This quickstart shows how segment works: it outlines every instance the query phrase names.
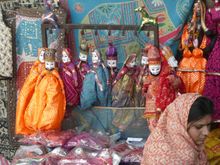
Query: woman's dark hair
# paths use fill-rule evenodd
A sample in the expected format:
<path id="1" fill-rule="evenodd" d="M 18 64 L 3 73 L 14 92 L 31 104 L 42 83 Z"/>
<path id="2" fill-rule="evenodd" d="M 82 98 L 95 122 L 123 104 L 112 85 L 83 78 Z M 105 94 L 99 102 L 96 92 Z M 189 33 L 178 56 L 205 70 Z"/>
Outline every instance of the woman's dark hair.
<path id="1" fill-rule="evenodd" d="M 213 102 L 209 99 L 203 96 L 202 96 L 200 97 L 199 97 L 195 100 L 190 109 L 188 119 L 188 123 L 192 122 L 193 121 L 197 121 L 204 117 L 204 116 L 208 115 L 212 115 L 213 111 Z"/>

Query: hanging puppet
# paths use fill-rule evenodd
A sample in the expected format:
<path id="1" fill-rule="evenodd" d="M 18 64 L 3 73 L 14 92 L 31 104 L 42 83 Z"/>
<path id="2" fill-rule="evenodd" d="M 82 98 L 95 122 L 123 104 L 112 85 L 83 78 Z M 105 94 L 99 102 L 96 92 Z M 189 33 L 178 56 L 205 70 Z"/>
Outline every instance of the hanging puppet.
<path id="1" fill-rule="evenodd" d="M 29 74 L 26 79 L 20 91 L 19 92 L 17 103 L 16 112 L 16 134 L 26 134 L 29 132 L 25 125 L 24 118 L 24 114 L 31 99 L 33 95 L 36 83 L 37 80 L 39 76 L 44 68 L 45 64 L 44 63 L 45 50 L 46 52 L 47 48 L 39 48 L 38 51 L 38 58 L 35 62 L 31 69 Z"/>
<path id="2" fill-rule="evenodd" d="M 142 93 L 142 91 L 143 83 L 148 75 L 148 63 L 147 50 L 143 49 L 141 51 L 141 62 L 139 68 L 139 73 L 136 87 L 135 106 L 138 107 L 145 107 L 145 103 L 146 101 L 145 97 Z"/>
<path id="3" fill-rule="evenodd" d="M 178 67 L 178 63 L 173 54 L 172 50 L 167 46 L 163 46 L 162 49 L 161 53 L 165 58 L 163 61 L 163 72 L 160 76 L 160 85 L 158 91 L 159 91 L 156 98 L 156 107 L 161 110 L 162 113 L 168 105 L 180 94 L 183 93 L 185 93 L 185 86 L 181 78 L 176 73 L 176 68 Z"/>
<path id="4" fill-rule="evenodd" d="M 88 60 L 89 48 L 87 41 L 83 38 L 82 38 L 80 42 L 80 48 L 79 59 L 77 64 L 77 68 L 81 77 L 81 78 L 83 81 L 90 68 L 87 61 Z"/>
<path id="5" fill-rule="evenodd" d="M 191 22 L 188 24 L 187 28 L 184 28 L 184 31 L 182 35 L 181 42 L 182 47 L 183 51 L 183 57 L 179 64 L 178 70 L 177 74 L 181 77 L 185 85 L 186 91 L 187 92 L 194 92 L 202 94 L 203 92 L 205 81 L 205 69 L 207 61 L 206 60 L 203 56 L 204 56 L 205 49 L 209 47 L 208 45 L 207 47 L 207 37 L 200 32 L 206 31 L 208 30 L 203 30 L 202 27 L 203 23 L 204 23 L 202 18 L 203 14 L 204 7 L 202 2 L 200 1 L 199 1 L 194 4 L 193 15 Z"/>
<path id="6" fill-rule="evenodd" d="M 143 93 L 145 93 L 146 99 L 146 108 L 144 114 L 144 116 L 147 120 L 149 129 L 151 131 L 155 128 L 161 114 L 166 107 L 168 105 L 176 98 L 179 92 L 183 92 L 182 89 L 182 82 L 180 78 L 173 74 L 172 70 L 165 59 L 163 61 L 158 49 L 154 46 L 150 44 L 146 44 L 145 49 L 147 51 L 149 66 L 149 74 L 145 80 L 145 81 L 143 85 Z"/>
<path id="7" fill-rule="evenodd" d="M 74 62 L 72 58 L 72 55 L 69 48 L 63 48 L 62 53 L 62 61 L 60 69 L 60 75 L 63 81 L 65 90 L 65 94 L 67 103 L 67 105 L 74 106 L 78 105 L 80 100 L 80 92 L 82 87 L 81 83 L 82 84 L 79 73 L 78 72 L 75 65 L 74 66 Z"/>
<path id="8" fill-rule="evenodd" d="M 135 101 L 134 97 L 135 91 L 135 87 L 138 77 L 138 71 L 136 65 L 136 61 L 137 55 L 134 53 L 133 53 L 126 59 L 124 64 L 120 71 L 118 73 L 113 83 L 112 94 L 112 106 L 115 107 L 134 107 L 135 105 Z"/>
<path id="9" fill-rule="evenodd" d="M 55 68 L 55 50 L 53 49 L 48 49 L 45 53 L 45 70 L 42 71 L 36 82 L 34 93 L 25 111 L 24 116 L 24 121 L 25 125 L 28 130 L 29 131 L 25 133 L 28 134 L 34 133 L 38 131 L 55 130 L 59 130 L 61 126 L 61 123 L 63 119 L 66 108 L 66 101 L 63 83 L 59 75 L 57 70 Z"/>
<path id="10" fill-rule="evenodd" d="M 214 112 L 213 119 L 216 120 L 220 120 L 220 51 L 220 46 L 219 48 L 220 40 L 220 29 L 219 25 L 220 21 L 220 2 L 219 0 L 215 0 L 215 3 L 213 8 L 209 9 L 206 13 L 206 22 L 207 28 L 213 32 L 216 36 L 217 37 L 216 42 L 214 45 L 214 47 L 211 52 L 208 59 L 206 69 L 206 78 L 204 90 L 203 95 L 204 95 L 211 99 L 214 103 Z"/>
<path id="11" fill-rule="evenodd" d="M 90 107 L 95 105 L 98 106 L 107 106 L 109 105 L 108 100 L 108 93 L 109 89 L 108 85 L 109 79 L 108 71 L 106 67 L 102 61 L 100 52 L 96 49 L 95 48 L 91 48 L 92 64 L 91 68 L 89 71 L 89 73 L 87 73 L 83 82 L 82 92 L 81 93 L 80 99 L 81 109 L 85 109 L 90 108 Z"/>
<path id="12" fill-rule="evenodd" d="M 42 16 L 42 23 L 49 23 L 53 25 L 57 30 L 59 26 L 58 23 L 58 19 L 56 15 L 53 11 L 54 7 L 58 5 L 58 1 L 48 0 L 44 0 L 44 4 L 46 9 L 45 13 Z"/>
<path id="13" fill-rule="evenodd" d="M 109 72 L 109 81 L 107 82 L 109 87 L 107 88 L 109 89 L 108 94 L 108 102 L 110 106 L 112 102 L 112 85 L 115 79 L 118 72 L 117 65 L 117 50 L 115 46 L 114 47 L 112 43 L 109 43 L 109 45 L 107 49 L 106 50 L 105 55 L 106 53 L 107 68 Z"/>
<path id="14" fill-rule="evenodd" d="M 58 8 L 59 8 L 59 0 L 44 0 L 44 2 L 46 9 L 48 9 L 52 10 Z"/>
<path id="15" fill-rule="evenodd" d="M 107 63 L 107 67 L 109 71 L 110 75 L 109 80 L 111 81 L 108 83 L 112 84 L 116 76 L 118 71 L 117 68 L 117 51 L 116 47 L 114 47 L 112 43 L 109 43 L 109 45 L 106 51 Z"/>

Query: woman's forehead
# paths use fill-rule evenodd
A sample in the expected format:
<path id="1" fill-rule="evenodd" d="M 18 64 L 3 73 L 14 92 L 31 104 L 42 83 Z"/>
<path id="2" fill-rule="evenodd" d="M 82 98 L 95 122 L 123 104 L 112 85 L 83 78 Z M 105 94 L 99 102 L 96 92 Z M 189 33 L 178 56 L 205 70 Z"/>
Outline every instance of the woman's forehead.
<path id="1" fill-rule="evenodd" d="M 205 125 L 210 123 L 212 120 L 212 119 L 211 115 L 207 115 L 205 116 L 199 120 L 194 123 L 196 124 Z"/>

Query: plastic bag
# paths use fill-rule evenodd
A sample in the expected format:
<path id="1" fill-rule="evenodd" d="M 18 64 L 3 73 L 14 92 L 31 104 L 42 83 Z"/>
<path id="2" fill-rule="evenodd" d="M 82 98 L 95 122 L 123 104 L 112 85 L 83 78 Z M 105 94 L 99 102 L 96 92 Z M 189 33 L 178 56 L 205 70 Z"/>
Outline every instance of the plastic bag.
<path id="1" fill-rule="evenodd" d="M 44 146 L 40 145 L 35 145 L 27 146 L 21 145 L 16 152 L 14 157 L 13 158 L 13 162 L 15 162 L 21 158 L 26 158 L 33 157 L 46 154 L 47 152 L 46 148 Z"/>
<path id="2" fill-rule="evenodd" d="M 48 147 L 59 147 L 64 146 L 65 143 L 71 138 L 75 135 L 75 132 L 71 131 L 73 130 L 70 130 L 66 131 L 49 131 L 45 132 L 42 134 L 42 138 L 45 140 L 47 148 Z"/>
<path id="3" fill-rule="evenodd" d="M 75 132 L 73 130 L 61 131 L 57 131 L 51 130 L 53 131 L 40 132 L 27 136 L 26 136 L 18 141 L 21 143 L 26 144 L 40 144 L 49 147 L 60 147 L 64 145 L 69 139 L 75 135 Z"/>
<path id="4" fill-rule="evenodd" d="M 129 146 L 125 141 L 121 142 L 120 142 L 111 147 L 111 150 L 115 151 L 117 153 L 121 156 L 123 157 L 123 156 L 127 154 L 132 150 Z"/>
<path id="5" fill-rule="evenodd" d="M 100 150 L 103 148 L 107 147 L 109 144 L 109 139 L 108 139 L 103 136 L 95 134 L 97 135 L 95 135 L 90 133 L 84 132 L 83 132 L 79 134 L 74 137 L 73 137 L 66 143 L 65 147 L 70 148 L 78 146 L 79 147 L 87 148 L 91 149 Z"/>
<path id="6" fill-rule="evenodd" d="M 0 156 L 0 164 L 3 165 L 10 165 L 10 162 L 5 158 L 1 155 Z"/>
<path id="7" fill-rule="evenodd" d="M 129 162 L 136 163 L 140 163 L 143 155 L 143 148 L 138 148 L 140 149 L 134 149 L 132 150 L 128 153 L 122 157 L 122 162 L 127 162 L 125 163 Z"/>
<path id="8" fill-rule="evenodd" d="M 47 153 L 47 151 L 45 147 L 41 145 L 32 145 L 30 146 L 20 146 L 16 152 L 14 158 L 13 156 L 12 165 L 19 165 L 19 164 L 23 165 L 27 165 L 31 164 L 32 165 L 36 165 L 34 164 L 40 165 L 44 162 L 44 158 L 39 157 Z"/>

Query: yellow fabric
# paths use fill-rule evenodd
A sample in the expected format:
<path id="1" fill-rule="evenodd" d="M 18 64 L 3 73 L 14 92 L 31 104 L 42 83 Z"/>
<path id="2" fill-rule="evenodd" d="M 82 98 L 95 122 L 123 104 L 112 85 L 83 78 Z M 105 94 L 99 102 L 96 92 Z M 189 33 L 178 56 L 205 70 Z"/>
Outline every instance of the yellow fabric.
<path id="1" fill-rule="evenodd" d="M 210 163 L 210 165 L 219 165 L 220 163 L 220 128 L 213 130 L 208 136 L 205 142 L 205 150 L 207 154 L 208 159 Z"/>
<path id="2" fill-rule="evenodd" d="M 37 131 L 43 131 L 56 129 L 60 129 L 60 126 L 63 119 L 66 107 L 66 102 L 63 83 L 59 76 L 58 72 L 54 69 L 53 71 L 44 70 L 38 78 L 35 88 L 35 91 L 33 96 L 26 110 L 24 115 L 24 119 L 26 127 L 30 130 L 30 133 L 33 133 Z"/>
<path id="3" fill-rule="evenodd" d="M 24 114 L 27 107 L 33 95 L 35 86 L 37 81 L 38 76 L 39 76 L 42 71 L 44 67 L 44 63 L 40 63 L 39 61 L 36 61 L 32 67 L 29 74 L 26 79 L 19 93 L 17 102 L 16 113 L 16 134 L 28 134 L 29 132 L 24 123 Z"/>

